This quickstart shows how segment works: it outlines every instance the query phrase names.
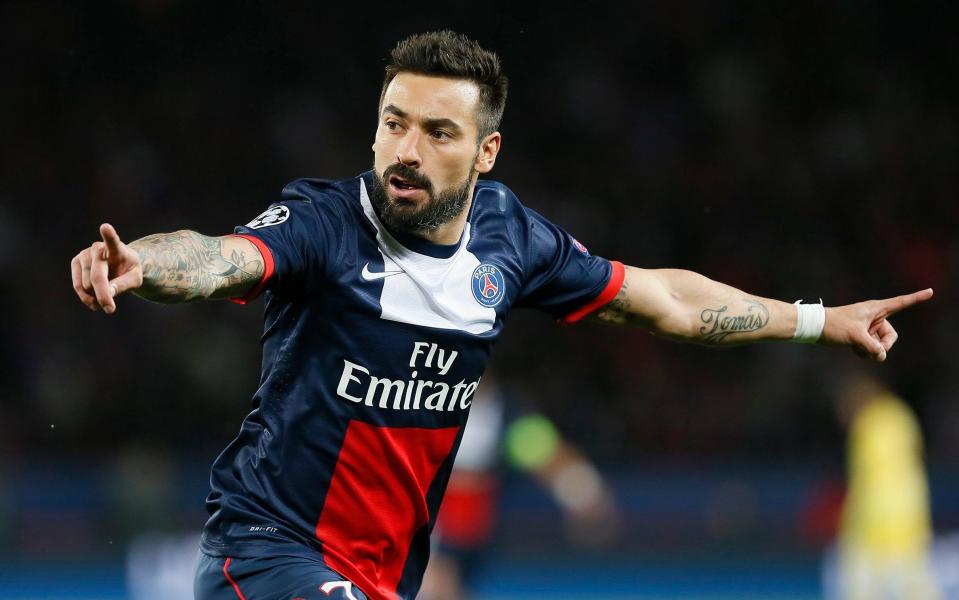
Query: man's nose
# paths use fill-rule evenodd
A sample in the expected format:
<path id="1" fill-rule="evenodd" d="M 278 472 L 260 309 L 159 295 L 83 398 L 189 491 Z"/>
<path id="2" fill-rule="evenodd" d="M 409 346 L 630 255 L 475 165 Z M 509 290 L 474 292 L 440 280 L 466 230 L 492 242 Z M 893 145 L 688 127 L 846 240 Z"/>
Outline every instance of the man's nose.
<path id="1" fill-rule="evenodd" d="M 421 140 L 421 134 L 415 130 L 410 130 L 402 139 L 397 149 L 397 161 L 409 167 L 418 168 L 421 164 L 421 158 L 418 149 L 418 145 Z"/>

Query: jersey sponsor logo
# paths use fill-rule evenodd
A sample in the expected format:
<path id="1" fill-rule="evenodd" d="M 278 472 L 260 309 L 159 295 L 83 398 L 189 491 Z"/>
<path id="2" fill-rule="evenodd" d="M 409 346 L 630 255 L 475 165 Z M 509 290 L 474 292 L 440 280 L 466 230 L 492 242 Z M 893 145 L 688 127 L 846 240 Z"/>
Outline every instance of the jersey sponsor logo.
<path id="1" fill-rule="evenodd" d="M 369 270 L 369 263 L 366 263 L 363 268 L 361 274 L 362 278 L 367 281 L 373 281 L 394 275 L 403 273 L 403 270 L 375 272 Z"/>
<path id="2" fill-rule="evenodd" d="M 486 307 L 492 307 L 498 304 L 502 299 L 505 293 L 505 281 L 500 269 L 493 265 L 488 263 L 482 263 L 473 271 L 472 278 L 472 292 L 474 297 L 478 303 Z"/>
<path id="3" fill-rule="evenodd" d="M 257 229 L 270 226 L 277 225 L 284 222 L 289 218 L 290 214 L 289 208 L 283 205 L 280 205 L 269 208 L 251 221 L 246 226 L 251 229 Z"/>
<path id="4" fill-rule="evenodd" d="M 448 373 L 459 353 L 455 350 L 450 351 L 440 348 L 438 344 L 426 342 L 414 342 L 409 365 L 412 370 L 409 379 L 391 379 L 374 375 L 366 366 L 344 359 L 343 366 L 336 391 L 338 396 L 356 404 L 362 403 L 370 407 L 377 406 L 382 409 L 448 411 L 469 409 L 480 380 L 469 382 L 463 379 L 452 385 L 443 381 L 419 378 L 419 369 L 436 370 L 440 377 Z"/>
<path id="5" fill-rule="evenodd" d="M 319 590 L 323 591 L 328 596 L 333 593 L 334 590 L 338 589 L 342 589 L 344 593 L 344 597 L 348 600 L 358 600 L 358 598 L 352 594 L 352 583 L 348 581 L 333 581 L 329 582 L 326 582 L 320 586 Z"/>

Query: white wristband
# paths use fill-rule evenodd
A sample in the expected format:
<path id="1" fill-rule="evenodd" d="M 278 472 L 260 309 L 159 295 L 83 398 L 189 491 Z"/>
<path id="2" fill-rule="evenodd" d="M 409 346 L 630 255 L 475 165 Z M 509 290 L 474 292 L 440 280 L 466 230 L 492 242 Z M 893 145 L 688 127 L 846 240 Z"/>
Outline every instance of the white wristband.
<path id="1" fill-rule="evenodd" d="M 797 322 L 796 329 L 792 340 L 801 343 L 816 343 L 821 336 L 824 328 L 825 320 L 825 309 L 821 299 L 818 304 L 802 304 L 800 300 L 795 303 L 797 310 Z"/>

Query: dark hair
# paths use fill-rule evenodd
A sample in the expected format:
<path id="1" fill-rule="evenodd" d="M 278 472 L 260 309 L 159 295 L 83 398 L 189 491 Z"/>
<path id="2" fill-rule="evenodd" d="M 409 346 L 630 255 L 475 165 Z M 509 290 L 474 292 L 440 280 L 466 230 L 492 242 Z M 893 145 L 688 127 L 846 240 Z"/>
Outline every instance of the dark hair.
<path id="1" fill-rule="evenodd" d="M 505 108 L 508 81 L 501 71 L 500 59 L 495 53 L 484 49 L 474 40 L 449 30 L 414 35 L 398 43 L 391 53 L 391 61 L 387 66 L 380 98 L 380 107 L 388 85 L 401 72 L 469 80 L 477 84 L 480 92 L 477 120 L 480 139 L 498 129 Z"/>

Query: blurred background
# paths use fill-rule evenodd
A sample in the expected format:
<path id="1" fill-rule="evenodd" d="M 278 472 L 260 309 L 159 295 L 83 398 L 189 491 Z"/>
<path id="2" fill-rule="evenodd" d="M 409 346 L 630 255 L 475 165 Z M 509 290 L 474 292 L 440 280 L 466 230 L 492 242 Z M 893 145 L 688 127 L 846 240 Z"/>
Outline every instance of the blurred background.
<path id="1" fill-rule="evenodd" d="M 760 295 L 838 304 L 935 287 L 936 299 L 893 319 L 902 337 L 887 363 L 873 369 L 850 353 L 785 344 L 714 350 L 659 341 L 644 333 L 586 324 L 560 328 L 543 314 L 516 312 L 494 355 L 500 383 L 517 402 L 541 412 L 597 466 L 620 507 L 619 535 L 603 544 L 581 543 L 556 526 L 561 513 L 544 489 L 517 471 L 504 470 L 496 531 L 476 598 L 819 598 L 822 560 L 834 538 L 844 490 L 846 435 L 835 414 L 836 387 L 846 374 L 867 367 L 913 408 L 925 437 L 933 526 L 940 540 L 959 528 L 959 320 L 959 42 L 955 7 L 940 3 L 652 1 L 627 6 L 493 1 L 453 7 L 360 3 L 200 3 L 171 0 L 126 2 L 0 2 L 0 253 L 2 334 L 0 362 L 0 598 L 134 598 L 137 577 L 169 578 L 192 559 L 202 523 L 209 465 L 238 429 L 258 380 L 261 307 L 220 303 L 170 308 L 123 297 L 116 315 L 92 314 L 78 302 L 70 286 L 69 261 L 109 220 L 126 240 L 183 227 L 220 235 L 262 212 L 289 180 L 305 176 L 347 178 L 368 169 L 385 57 L 397 40 L 419 31 L 448 27 L 470 35 L 501 55 L 512 86 L 502 127 L 504 146 L 492 177 L 508 184 L 525 203 L 568 229 L 594 253 L 642 267 L 685 267 Z"/>

